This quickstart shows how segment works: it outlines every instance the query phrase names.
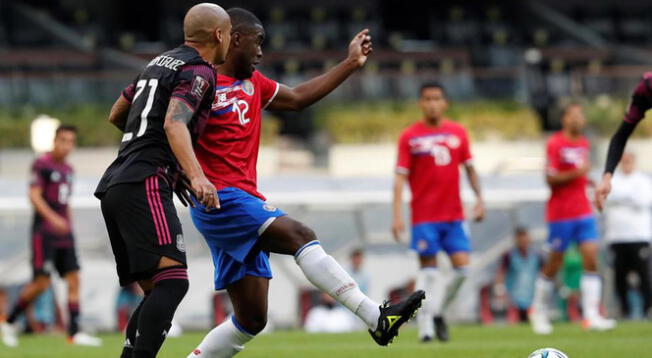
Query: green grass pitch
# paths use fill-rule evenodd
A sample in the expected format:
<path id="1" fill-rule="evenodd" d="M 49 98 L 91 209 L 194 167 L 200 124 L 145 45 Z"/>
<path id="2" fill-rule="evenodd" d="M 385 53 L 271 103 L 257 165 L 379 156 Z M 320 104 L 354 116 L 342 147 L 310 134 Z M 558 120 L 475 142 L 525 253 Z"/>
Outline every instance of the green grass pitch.
<path id="1" fill-rule="evenodd" d="M 631 322 L 620 324 L 616 330 L 609 332 L 583 332 L 577 325 L 557 324 L 554 333 L 546 337 L 533 335 L 527 326 L 503 326 L 483 327 L 475 325 L 453 326 L 451 330 L 452 341 L 445 344 L 438 343 L 424 344 L 417 342 L 415 329 L 411 327 L 404 329 L 391 347 L 377 347 L 365 332 L 346 334 L 308 334 L 300 332 L 278 332 L 261 335 L 248 345 L 238 358 L 379 358 L 387 357 L 398 358 L 423 358 L 430 357 L 453 358 L 526 358 L 529 353 L 537 348 L 554 347 L 566 352 L 572 358 L 639 358 L 652 357 L 652 322 Z M 0 358 L 118 358 L 123 338 L 117 334 L 102 335 L 104 346 L 100 348 L 75 347 L 67 345 L 61 336 L 21 337 L 21 346 L 15 350 L 0 346 Z M 203 336 L 203 332 L 191 332 L 180 338 L 168 339 L 159 354 L 159 358 L 184 358 Z"/>

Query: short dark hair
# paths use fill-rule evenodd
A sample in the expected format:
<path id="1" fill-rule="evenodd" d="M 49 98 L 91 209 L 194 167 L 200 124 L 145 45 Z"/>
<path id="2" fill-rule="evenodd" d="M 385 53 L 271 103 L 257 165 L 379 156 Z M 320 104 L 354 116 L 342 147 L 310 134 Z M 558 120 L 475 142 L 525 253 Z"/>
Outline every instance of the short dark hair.
<path id="1" fill-rule="evenodd" d="M 67 131 L 68 132 L 72 132 L 75 134 L 79 133 L 78 132 L 78 130 L 76 126 L 67 124 L 62 124 L 58 126 L 55 132 L 55 136 L 59 135 L 59 133 Z"/>
<path id="2" fill-rule="evenodd" d="M 350 257 L 363 256 L 364 252 L 362 248 L 356 248 L 352 250 L 350 254 Z"/>
<path id="3" fill-rule="evenodd" d="M 528 233 L 528 228 L 524 226 L 517 226 L 514 230 L 515 237 L 516 236 L 518 236 L 523 235 Z"/>
<path id="4" fill-rule="evenodd" d="M 424 91 L 424 90 L 434 88 L 440 89 L 442 93 L 446 96 L 446 91 L 444 87 L 440 82 L 436 81 L 429 81 L 431 82 L 426 82 L 421 85 L 420 87 L 419 94 L 422 95 Z"/>
<path id="5" fill-rule="evenodd" d="M 237 7 L 227 9 L 227 12 L 230 17 L 232 25 L 232 32 L 247 30 L 253 30 L 256 25 L 263 27 L 262 23 L 256 15 L 249 11 L 245 9 Z"/>

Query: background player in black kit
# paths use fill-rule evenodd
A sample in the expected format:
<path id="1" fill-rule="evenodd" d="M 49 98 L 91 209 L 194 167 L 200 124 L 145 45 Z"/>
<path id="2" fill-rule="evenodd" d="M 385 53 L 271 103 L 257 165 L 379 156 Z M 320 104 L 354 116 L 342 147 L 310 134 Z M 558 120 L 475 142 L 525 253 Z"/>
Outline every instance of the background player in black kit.
<path id="1" fill-rule="evenodd" d="M 110 121 L 124 132 L 117 159 L 108 167 L 94 194 L 101 199 L 101 206 L 116 261 L 120 285 L 125 285 L 137 281 L 145 293 L 145 297 L 130 319 L 121 358 L 154 358 L 167 334 L 174 312 L 188 289 L 185 250 L 181 226 L 174 207 L 172 193 L 181 168 L 190 181 L 189 185 L 198 201 L 210 207 L 219 207 L 215 188 L 205 177 L 193 151 L 193 140 L 200 133 L 209 113 L 214 97 L 215 73 L 211 65 L 223 62 L 229 47 L 231 26 L 228 14 L 218 5 L 203 3 L 190 8 L 184 19 L 184 44 L 153 59 L 131 85 L 126 88 L 111 109 Z"/>
<path id="2" fill-rule="evenodd" d="M 76 127 L 63 125 L 56 129 L 53 150 L 38 157 L 32 164 L 29 198 L 34 210 L 31 241 L 33 277 L 32 281 L 24 287 L 6 322 L 2 323 L 2 337 L 5 345 L 11 347 L 18 346 L 17 329 L 14 325 L 15 321 L 34 300 L 49 287 L 51 282 L 50 276 L 54 268 L 66 282 L 67 286 L 68 314 L 69 319 L 68 330 L 68 342 L 78 345 L 100 346 L 102 340 L 79 331 L 78 323 L 79 315 L 79 268 L 72 230 L 70 209 L 68 205 L 73 179 L 73 169 L 65 160 L 75 147 L 76 137 Z"/>

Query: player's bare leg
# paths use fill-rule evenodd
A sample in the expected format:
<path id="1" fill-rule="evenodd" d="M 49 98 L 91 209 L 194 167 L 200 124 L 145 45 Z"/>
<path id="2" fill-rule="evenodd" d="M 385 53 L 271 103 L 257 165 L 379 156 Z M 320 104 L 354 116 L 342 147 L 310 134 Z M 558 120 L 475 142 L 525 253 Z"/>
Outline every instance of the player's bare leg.
<path id="1" fill-rule="evenodd" d="M 582 312 L 584 317 L 583 324 L 583 328 L 589 330 L 607 330 L 615 328 L 616 322 L 610 319 L 605 319 L 600 313 L 602 286 L 601 278 L 597 270 L 597 259 L 598 247 L 594 240 L 580 244 L 579 248 L 582 258 L 583 267 L 584 271 L 580 283 Z"/>
<path id="2" fill-rule="evenodd" d="M 548 317 L 549 305 L 554 288 L 554 278 L 561 267 L 563 263 L 564 253 L 562 252 L 551 251 L 547 261 L 543 266 L 541 274 L 537 279 L 535 285 L 535 294 L 529 316 L 530 321 L 533 331 L 537 334 L 548 334 L 552 333 L 553 328 Z"/>
<path id="3" fill-rule="evenodd" d="M 67 293 L 69 318 L 68 329 L 68 340 L 71 344 L 86 346 L 99 346 L 103 343 L 101 339 L 79 331 L 80 299 L 80 286 L 79 271 L 75 270 L 67 273 L 63 276 L 67 284 Z"/>
<path id="4" fill-rule="evenodd" d="M 145 297 L 130 318 L 126 331 L 126 339 L 121 358 L 154 358 L 166 337 L 176 309 L 188 290 L 189 285 L 185 265 L 167 257 L 161 257 L 156 270 L 151 278 L 138 281 L 139 285 L 145 293 Z"/>
<path id="5" fill-rule="evenodd" d="M 269 279 L 247 275 L 240 280 L 228 286 L 227 290 L 233 306 L 234 313 L 232 317 L 211 330 L 197 347 L 187 358 L 228 358 L 232 357 L 244 349 L 244 345 L 264 329 L 267 323 L 268 295 Z"/>
<path id="6" fill-rule="evenodd" d="M 2 322 L 0 325 L 0 331 L 4 345 L 8 347 L 14 347 L 18 346 L 18 329 L 15 325 L 16 320 L 34 300 L 50 286 L 51 281 L 49 275 L 39 274 L 28 284 L 23 287 L 18 300 L 13 309 L 11 310 L 6 322 Z"/>
<path id="7" fill-rule="evenodd" d="M 347 308 L 367 324 L 374 340 L 381 345 L 387 345 L 398 333 L 398 328 L 410 318 L 420 306 L 425 294 L 421 291 L 417 291 L 404 301 L 392 306 L 385 305 L 381 306 L 361 292 L 357 284 L 345 270 L 329 255 L 324 251 L 312 230 L 301 223 L 286 216 L 282 216 L 275 219 L 261 236 L 261 247 L 266 251 L 276 253 L 293 255 L 297 264 L 311 283 Z"/>

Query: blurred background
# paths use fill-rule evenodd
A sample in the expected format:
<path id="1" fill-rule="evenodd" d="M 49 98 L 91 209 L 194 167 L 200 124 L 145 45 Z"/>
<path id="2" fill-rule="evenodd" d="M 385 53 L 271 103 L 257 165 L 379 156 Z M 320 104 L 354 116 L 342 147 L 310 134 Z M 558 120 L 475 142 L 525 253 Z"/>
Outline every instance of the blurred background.
<path id="1" fill-rule="evenodd" d="M 416 101 L 421 82 L 438 79 L 445 87 L 452 104 L 449 116 L 468 127 L 489 210 L 486 222 L 469 225 L 474 249 L 471 279 L 465 285 L 450 318 L 469 322 L 486 321 L 487 313 L 505 314 L 503 301 L 493 299 L 491 288 L 501 255 L 513 246 L 513 230 L 518 226 L 527 226 L 535 245 L 540 246 L 546 235 L 543 210 L 548 191 L 543 179 L 545 136 L 559 127 L 560 110 L 571 100 L 582 100 L 589 120 L 587 134 L 593 143 L 594 176 L 597 180 L 605 156 L 608 137 L 622 118 L 629 94 L 643 72 L 652 69 L 652 2 L 629 0 L 474 1 L 400 2 L 383 0 L 259 1 L 219 1 L 222 7 L 241 6 L 256 13 L 267 31 L 261 72 L 271 78 L 292 86 L 317 75 L 344 59 L 350 38 L 365 27 L 371 30 L 375 50 L 367 65 L 319 104 L 299 113 L 264 113 L 262 146 L 259 161 L 260 187 L 271 202 L 314 228 L 325 247 L 348 266 L 353 249 L 362 249 L 369 294 L 379 300 L 409 288 L 417 272 L 416 255 L 390 238 L 390 194 L 398 133 L 421 116 Z M 114 159 L 121 134 L 106 121 L 110 105 L 146 63 L 157 54 L 182 43 L 182 14 L 197 1 L 49 0 L 0 0 L 0 283 L 9 302 L 15 299 L 18 287 L 30 278 L 28 243 L 31 211 L 26 195 L 29 166 L 35 156 L 30 129 L 35 117 L 46 115 L 79 127 L 79 147 L 70 160 L 77 172 L 73 198 L 74 224 L 82 268 L 82 309 L 84 326 L 109 331 L 120 325 L 120 308 L 128 294 L 119 290 L 107 236 L 97 200 L 91 195 L 104 169 Z M 212 262 L 184 207 L 179 208 L 187 238 L 192 289 L 176 315 L 183 328 L 206 328 L 229 311 L 228 302 L 212 291 Z M 289 257 L 272 256 L 275 278 L 271 284 L 270 323 L 277 328 L 301 326 L 309 308 L 320 301 Z M 640 154 L 639 168 L 652 172 L 652 164 L 643 153 L 651 153 L 652 121 L 643 121 L 630 148 Z M 604 254 L 602 269 L 609 273 L 609 262 Z M 463 198 L 472 198 L 465 185 Z M 55 286 L 56 296 L 66 291 Z"/>

